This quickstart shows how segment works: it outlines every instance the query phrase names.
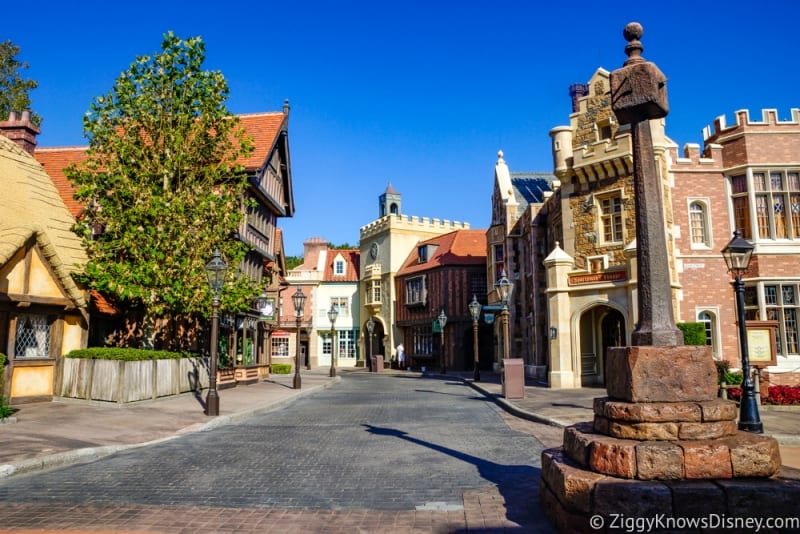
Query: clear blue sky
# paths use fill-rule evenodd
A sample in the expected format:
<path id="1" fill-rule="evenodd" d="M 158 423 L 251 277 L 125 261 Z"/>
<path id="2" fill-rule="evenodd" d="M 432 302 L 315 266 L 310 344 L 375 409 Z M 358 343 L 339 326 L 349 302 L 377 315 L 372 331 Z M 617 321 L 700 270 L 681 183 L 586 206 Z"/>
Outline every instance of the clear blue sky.
<path id="1" fill-rule="evenodd" d="M 788 118 L 791 107 L 800 107 L 800 71 L 797 67 L 799 2 L 762 0 L 646 2 L 521 1 L 271 1 L 238 2 L 176 1 L 101 2 L 93 0 L 39 4 L 5 2 L 0 40 L 10 39 L 22 48 L 19 58 L 31 66 L 24 74 L 41 84 L 32 94 L 33 108 L 45 118 L 39 146 L 84 145 L 81 120 L 92 98 L 110 90 L 116 77 L 140 55 L 159 51 L 163 34 L 171 29 L 180 37 L 203 36 L 207 50 L 206 68 L 221 70 L 232 90 L 228 106 L 235 114 L 278 110 L 287 97 L 291 102 L 290 139 L 296 210 L 294 219 L 283 219 L 286 253 L 299 256 L 304 239 L 319 236 L 337 244 L 358 242 L 359 228 L 378 217 L 377 198 L 390 182 L 403 196 L 404 214 L 470 222 L 473 228 L 488 227 L 495 157 L 501 148 L 512 171 L 552 171 L 549 129 L 570 122 L 569 84 L 587 81 L 599 66 L 613 71 L 625 61 L 622 31 L 626 23 L 636 20 L 644 25 L 644 56 L 666 73 L 671 111 L 667 119 L 667 134 L 679 145 L 702 142 L 701 129 L 716 117 L 742 109 L 778 108 L 780 118 Z"/>

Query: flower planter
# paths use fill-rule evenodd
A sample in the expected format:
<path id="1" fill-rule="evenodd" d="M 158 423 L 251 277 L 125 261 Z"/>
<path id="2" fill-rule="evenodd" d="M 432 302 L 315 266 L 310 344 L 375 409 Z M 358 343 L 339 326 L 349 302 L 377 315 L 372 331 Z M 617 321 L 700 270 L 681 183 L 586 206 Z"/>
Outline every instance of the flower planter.
<path id="1" fill-rule="evenodd" d="M 252 366 L 243 366 L 235 368 L 235 379 L 237 384 L 248 385 L 248 384 L 257 383 L 259 379 L 259 366 L 254 365 Z"/>
<path id="2" fill-rule="evenodd" d="M 217 389 L 224 389 L 236 386 L 236 368 L 224 368 L 217 370 Z"/>
<path id="3" fill-rule="evenodd" d="M 208 386 L 208 362 L 203 358 L 190 358 L 159 360 L 127 361 L 94 359 L 64 358 L 59 367 L 60 379 L 56 381 L 58 388 L 55 394 L 64 397 L 125 403 L 196 391 Z"/>

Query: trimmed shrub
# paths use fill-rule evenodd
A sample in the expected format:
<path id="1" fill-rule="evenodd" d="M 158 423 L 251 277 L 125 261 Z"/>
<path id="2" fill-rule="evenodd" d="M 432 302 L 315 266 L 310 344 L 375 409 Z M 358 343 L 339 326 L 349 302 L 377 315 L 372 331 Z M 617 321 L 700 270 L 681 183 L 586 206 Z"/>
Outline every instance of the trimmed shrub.
<path id="1" fill-rule="evenodd" d="M 166 359 L 176 359 L 194 357 L 198 357 L 200 354 L 188 352 L 174 352 L 155 350 L 127 348 L 107 347 L 95 347 L 91 348 L 73 350 L 64 356 L 68 358 L 96 359 L 111 360 L 134 361 Z"/>
<path id="2" fill-rule="evenodd" d="M 292 369 L 291 364 L 283 363 L 275 363 L 271 365 L 271 372 L 275 374 L 290 374 Z"/>
<path id="3" fill-rule="evenodd" d="M 15 411 L 7 402 L 5 398 L 2 394 L 3 375 L 5 367 L 6 359 L 6 355 L 0 353 L 0 419 L 8 417 L 14 413 Z"/>
<path id="4" fill-rule="evenodd" d="M 697 346 L 702 345 L 706 345 L 706 341 L 705 324 L 696 322 L 680 322 L 676 325 L 683 333 L 685 345 L 693 345 Z"/>
<path id="5" fill-rule="evenodd" d="M 731 385 L 740 385 L 743 381 L 743 375 L 741 371 L 733 372 L 727 371 L 724 376 L 726 384 Z"/>

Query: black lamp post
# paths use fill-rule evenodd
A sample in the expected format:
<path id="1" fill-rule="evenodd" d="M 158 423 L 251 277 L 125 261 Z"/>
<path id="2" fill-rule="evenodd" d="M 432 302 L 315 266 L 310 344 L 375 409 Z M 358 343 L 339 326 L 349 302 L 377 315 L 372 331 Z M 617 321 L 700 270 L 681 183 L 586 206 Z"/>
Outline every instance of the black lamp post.
<path id="1" fill-rule="evenodd" d="M 763 433 L 763 425 L 760 419 L 757 402 L 755 396 L 754 384 L 751 375 L 744 308 L 744 283 L 741 278 L 742 274 L 748 269 L 754 248 L 752 244 L 742 237 L 740 231 L 736 230 L 732 239 L 722 251 L 729 272 L 734 273 L 734 289 L 736 298 L 738 326 L 743 375 L 742 392 L 740 403 L 739 430 L 757 433 Z"/>
<path id="2" fill-rule="evenodd" d="M 509 333 L 508 318 L 508 307 L 509 299 L 513 289 L 513 285 L 506 276 L 505 269 L 501 273 L 500 279 L 495 284 L 501 301 L 503 322 L 503 336 L 504 340 L 503 349 L 503 359 L 509 359 L 509 342 L 508 337 Z"/>
<path id="3" fill-rule="evenodd" d="M 447 317 L 443 308 L 440 313 L 438 317 L 439 324 L 440 328 L 441 340 L 441 373 L 446 375 L 445 341 L 444 343 L 445 326 L 447 321 Z"/>
<path id="4" fill-rule="evenodd" d="M 295 310 L 296 318 L 296 328 L 297 332 L 295 362 L 295 370 L 293 384 L 293 389 L 301 389 L 301 379 L 299 369 L 299 359 L 301 343 L 300 342 L 300 324 L 303 316 L 304 304 L 307 298 L 300 287 L 298 287 L 296 292 L 292 295 L 292 299 Z"/>
<path id="5" fill-rule="evenodd" d="M 214 251 L 212 259 L 205 266 L 209 287 L 212 292 L 212 304 L 210 352 L 209 389 L 206 400 L 205 414 L 209 416 L 219 416 L 219 397 L 216 387 L 216 383 L 219 337 L 219 293 L 223 286 L 228 265 L 222 260 L 218 249 Z"/>
<path id="6" fill-rule="evenodd" d="M 336 377 L 335 358 L 335 351 L 336 347 L 335 338 L 335 330 L 334 328 L 335 322 L 338 316 L 338 312 L 335 306 L 332 303 L 331 307 L 327 313 L 331 326 L 331 363 L 329 375 L 331 377 Z"/>
<path id="7" fill-rule="evenodd" d="M 480 381 L 479 362 L 478 324 L 481 310 L 481 305 L 477 300 L 475 294 L 468 306 L 473 322 L 473 341 L 474 363 L 474 367 L 473 378 L 475 382 Z"/>
<path id="8" fill-rule="evenodd" d="M 376 362 L 373 361 L 372 356 L 372 336 L 375 325 L 374 321 L 371 316 L 367 321 L 366 326 L 368 331 L 367 350 L 367 360 L 369 363 L 370 371 L 375 372 L 377 371 L 377 367 Z"/>
<path id="9" fill-rule="evenodd" d="M 260 296 L 256 300 L 256 308 L 259 313 L 259 318 L 261 337 L 257 336 L 257 346 L 261 345 L 257 352 L 258 356 L 255 362 L 260 364 L 267 363 L 265 355 L 266 351 L 267 324 L 266 321 L 268 315 L 271 315 L 268 308 L 269 302 L 269 298 L 266 292 L 262 292 Z"/>

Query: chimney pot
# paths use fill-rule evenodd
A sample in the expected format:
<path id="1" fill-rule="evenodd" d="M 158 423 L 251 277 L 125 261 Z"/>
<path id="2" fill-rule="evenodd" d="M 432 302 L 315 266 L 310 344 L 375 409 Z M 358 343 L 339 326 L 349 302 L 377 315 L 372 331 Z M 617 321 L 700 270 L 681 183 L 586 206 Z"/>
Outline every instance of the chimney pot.
<path id="1" fill-rule="evenodd" d="M 36 136 L 40 133 L 40 129 L 31 122 L 31 113 L 29 109 L 21 113 L 21 119 L 19 113 L 15 111 L 10 111 L 8 121 L 0 121 L 0 133 L 14 142 L 30 154 L 34 153 L 37 142 Z"/>

